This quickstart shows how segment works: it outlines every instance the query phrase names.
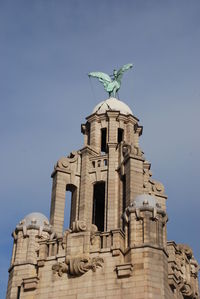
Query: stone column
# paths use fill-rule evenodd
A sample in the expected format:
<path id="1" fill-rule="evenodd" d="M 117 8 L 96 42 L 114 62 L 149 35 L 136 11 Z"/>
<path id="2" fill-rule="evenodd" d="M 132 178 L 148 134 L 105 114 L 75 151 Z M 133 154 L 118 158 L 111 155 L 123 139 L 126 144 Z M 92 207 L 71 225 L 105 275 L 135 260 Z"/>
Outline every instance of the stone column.
<path id="1" fill-rule="evenodd" d="M 100 153 L 101 149 L 101 131 L 100 127 L 99 118 L 97 115 L 93 115 L 95 116 L 90 117 L 89 122 L 90 120 L 90 146 L 96 151 Z"/>
<path id="2" fill-rule="evenodd" d="M 90 154 L 91 150 L 86 147 L 81 150 L 82 158 L 81 172 L 80 185 L 80 193 L 79 212 L 79 220 L 85 221 L 89 224 L 93 223 L 92 222 L 92 185 L 90 181 L 89 168 L 90 170 L 90 160 L 89 162 Z"/>
<path id="3" fill-rule="evenodd" d="M 50 223 L 54 228 L 55 232 L 60 235 L 63 233 L 64 217 L 65 204 L 66 190 L 66 181 L 63 177 L 63 174 L 58 171 L 54 174 L 53 178 L 52 193 L 51 204 L 50 219 Z"/>

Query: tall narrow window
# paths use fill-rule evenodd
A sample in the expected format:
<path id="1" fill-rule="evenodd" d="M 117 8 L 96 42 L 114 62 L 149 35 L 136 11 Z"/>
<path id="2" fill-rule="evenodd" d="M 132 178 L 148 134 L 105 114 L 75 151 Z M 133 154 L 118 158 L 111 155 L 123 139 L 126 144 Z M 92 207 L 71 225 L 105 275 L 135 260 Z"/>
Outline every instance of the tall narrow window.
<path id="1" fill-rule="evenodd" d="M 102 152 L 106 153 L 107 151 L 107 128 L 102 128 L 101 131 L 101 152 Z"/>
<path id="2" fill-rule="evenodd" d="M 72 223 L 75 219 L 76 209 L 76 203 L 77 193 L 77 189 L 74 185 L 70 184 L 69 183 L 66 187 L 66 194 L 65 203 L 64 220 L 64 229 L 70 228 L 72 224 Z"/>
<path id="3" fill-rule="evenodd" d="M 105 204 L 105 182 L 99 182 L 94 185 L 93 198 L 93 225 L 94 223 L 97 227 L 99 231 L 104 231 L 104 222 Z"/>
<path id="4" fill-rule="evenodd" d="M 123 213 L 125 211 L 126 207 L 126 175 L 124 175 L 123 178 Z"/>
<path id="5" fill-rule="evenodd" d="M 87 144 L 90 145 L 90 123 L 88 123 L 87 126 Z"/>
<path id="6" fill-rule="evenodd" d="M 123 186 L 122 195 L 123 199 L 122 197 L 123 202 L 122 206 L 123 212 L 122 210 L 123 214 L 126 208 L 126 175 L 124 175 L 123 178 L 122 182 Z M 123 230 L 125 228 L 125 224 L 123 219 Z"/>
<path id="7" fill-rule="evenodd" d="M 118 142 L 119 144 L 122 140 L 123 142 L 124 136 L 124 130 L 120 128 L 118 128 Z"/>
<path id="8" fill-rule="evenodd" d="M 21 287 L 22 286 L 18 286 L 17 293 L 17 299 L 20 299 Z"/>

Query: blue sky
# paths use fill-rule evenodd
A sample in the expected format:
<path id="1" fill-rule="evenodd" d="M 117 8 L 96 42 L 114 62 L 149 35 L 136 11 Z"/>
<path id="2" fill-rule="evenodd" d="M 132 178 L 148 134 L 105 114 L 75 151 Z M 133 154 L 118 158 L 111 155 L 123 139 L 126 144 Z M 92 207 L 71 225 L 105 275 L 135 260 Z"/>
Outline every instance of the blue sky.
<path id="1" fill-rule="evenodd" d="M 113 69 L 131 61 L 135 67 L 125 75 L 120 92 L 120 98 L 129 105 L 144 127 L 144 131 L 140 144 L 147 158 L 152 164 L 153 177 L 164 184 L 168 198 L 167 202 L 169 219 L 168 228 L 168 239 L 190 244 L 194 250 L 195 256 L 200 260 L 199 228 L 200 224 L 199 210 L 200 206 L 199 192 L 200 146 L 199 130 L 200 126 L 199 116 L 200 110 L 200 86 L 199 82 L 200 72 L 200 4 L 199 0 L 139 1 L 98 0 L 48 1 L 43 0 L 33 1 L 6 1 L 0 0 L 0 129 L 1 143 L 0 148 L 1 170 L 0 177 L 1 199 L 1 210 L 0 225 L 1 229 L 0 250 L 0 298 L 4 298 L 12 246 L 11 233 L 19 221 L 27 214 L 33 211 L 39 211 L 49 216 L 51 189 L 51 180 L 50 176 L 57 159 L 75 149 L 82 148 L 83 138 L 80 131 L 80 125 L 92 111 L 94 106 L 107 97 L 101 85 L 94 80 L 90 82 L 87 76 L 88 72 L 97 70 L 110 73 Z"/>

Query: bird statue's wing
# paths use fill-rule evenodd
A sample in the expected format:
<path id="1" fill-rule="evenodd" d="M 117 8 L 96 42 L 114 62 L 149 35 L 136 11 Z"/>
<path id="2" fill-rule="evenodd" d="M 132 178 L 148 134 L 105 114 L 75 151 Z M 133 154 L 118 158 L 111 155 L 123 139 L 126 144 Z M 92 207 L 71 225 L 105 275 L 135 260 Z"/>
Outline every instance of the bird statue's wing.
<path id="1" fill-rule="evenodd" d="M 123 73 L 127 70 L 133 67 L 133 64 L 129 63 L 131 64 L 126 64 L 122 67 L 121 67 L 117 73 L 117 80 L 120 84 L 122 77 Z"/>
<path id="2" fill-rule="evenodd" d="M 99 79 L 99 81 L 103 83 L 104 87 L 108 87 L 107 86 L 111 81 L 112 83 L 112 81 L 111 77 L 107 74 L 102 72 L 91 72 L 87 75 L 90 77 L 94 77 Z"/>

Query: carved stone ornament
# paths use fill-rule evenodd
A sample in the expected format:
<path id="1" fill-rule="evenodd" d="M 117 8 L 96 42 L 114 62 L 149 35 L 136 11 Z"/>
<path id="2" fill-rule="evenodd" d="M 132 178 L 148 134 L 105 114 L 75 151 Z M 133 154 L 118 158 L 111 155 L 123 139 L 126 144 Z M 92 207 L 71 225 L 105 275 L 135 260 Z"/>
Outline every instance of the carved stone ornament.
<path id="1" fill-rule="evenodd" d="M 63 262 L 64 263 L 59 262 L 55 264 L 52 266 L 52 269 L 54 274 L 58 273 L 58 274 L 60 277 L 64 274 L 62 273 L 67 273 L 68 271 L 68 265 Z"/>
<path id="2" fill-rule="evenodd" d="M 198 295 L 198 274 L 199 266 L 193 255 L 192 250 L 188 245 L 184 244 L 178 244 L 176 245 L 175 246 L 175 256 L 171 255 L 170 257 L 169 255 L 170 260 L 174 263 L 169 268 L 169 275 L 174 278 L 177 282 L 179 291 L 181 292 L 185 299 L 186 298 L 195 299 L 199 298 Z"/>
<path id="3" fill-rule="evenodd" d="M 122 153 L 124 157 L 130 154 L 132 154 L 136 156 L 143 157 L 143 153 L 144 154 L 141 149 L 137 146 L 135 146 L 124 143 L 122 146 Z"/>
<path id="4" fill-rule="evenodd" d="M 91 258 L 87 256 L 81 256 L 83 257 L 67 258 L 66 257 L 66 262 L 60 263 L 60 262 L 53 265 L 52 268 L 52 269 L 54 273 L 58 273 L 59 277 L 63 275 L 63 273 L 68 273 L 69 275 L 76 276 L 80 276 L 89 271 L 90 270 L 94 271 L 95 273 L 96 269 L 102 267 L 102 266 L 104 262 L 103 258 L 99 257 L 95 257 Z"/>
<path id="5" fill-rule="evenodd" d="M 158 181 L 152 179 L 152 172 L 150 170 L 150 166 L 151 166 L 149 162 L 145 161 L 144 164 L 144 188 L 150 193 L 152 192 L 156 193 L 161 194 L 163 195 L 165 190 L 164 191 L 164 187 L 162 183 Z"/>
<path id="6" fill-rule="evenodd" d="M 191 276 L 195 277 L 193 278 L 198 278 L 199 266 L 197 262 L 194 258 L 193 256 L 190 261 L 190 265 L 191 269 L 190 267 L 191 272 Z"/>
<path id="7" fill-rule="evenodd" d="M 73 222 L 72 225 L 72 232 L 78 232 L 85 231 L 87 230 L 87 226 L 85 221 L 84 221 L 77 220 Z"/>
<path id="8" fill-rule="evenodd" d="M 79 151 L 73 151 L 73 153 L 72 151 L 68 157 L 62 157 L 60 158 L 55 166 L 55 168 L 60 167 L 58 168 L 64 169 L 62 168 L 66 169 L 70 167 L 70 163 L 73 163 L 77 161 L 79 155 Z"/>
<path id="9" fill-rule="evenodd" d="M 131 150 L 131 145 L 124 143 L 122 147 L 122 152 L 124 157 L 129 154 L 130 154 Z"/>
<path id="10" fill-rule="evenodd" d="M 144 154 L 140 148 L 136 146 L 133 146 L 131 152 L 135 155 L 141 157 L 143 157 L 143 153 Z"/>
<path id="11" fill-rule="evenodd" d="M 183 297 L 193 298 L 197 298 L 194 293 L 191 285 L 187 283 L 186 283 L 184 280 L 180 286 L 180 289 L 181 293 L 185 296 Z"/>
<path id="12" fill-rule="evenodd" d="M 104 262 L 103 258 L 97 257 L 89 258 L 91 257 L 79 257 L 77 258 L 70 259 L 68 260 L 69 270 L 69 274 L 76 276 L 82 275 L 90 270 L 91 270 L 94 272 L 95 272 L 97 268 L 102 267 L 103 262 Z"/>

